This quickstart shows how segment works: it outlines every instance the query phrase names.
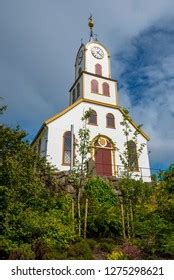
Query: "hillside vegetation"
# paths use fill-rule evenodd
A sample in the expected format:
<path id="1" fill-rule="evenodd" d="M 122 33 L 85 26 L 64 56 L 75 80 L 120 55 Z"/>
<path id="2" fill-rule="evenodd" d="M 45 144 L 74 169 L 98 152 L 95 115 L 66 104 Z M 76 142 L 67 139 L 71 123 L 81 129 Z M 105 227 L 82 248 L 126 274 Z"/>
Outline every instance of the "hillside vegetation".
<path id="1" fill-rule="evenodd" d="M 107 180 L 90 176 L 85 179 L 80 201 L 80 233 L 79 235 L 78 196 L 78 190 L 74 176 L 78 176 L 77 171 L 69 177 L 76 192 L 73 196 L 63 190 L 55 192 L 60 181 L 54 176 L 55 170 L 44 159 L 39 157 L 31 148 L 29 144 L 25 139 L 26 133 L 18 128 L 14 129 L 1 125 L 0 130 L 0 259 L 7 259 L 173 259 L 174 253 L 174 165 L 171 165 L 167 171 L 155 177 L 151 184 L 144 183 L 126 178 L 121 179 L 116 185 L 111 185 Z"/>

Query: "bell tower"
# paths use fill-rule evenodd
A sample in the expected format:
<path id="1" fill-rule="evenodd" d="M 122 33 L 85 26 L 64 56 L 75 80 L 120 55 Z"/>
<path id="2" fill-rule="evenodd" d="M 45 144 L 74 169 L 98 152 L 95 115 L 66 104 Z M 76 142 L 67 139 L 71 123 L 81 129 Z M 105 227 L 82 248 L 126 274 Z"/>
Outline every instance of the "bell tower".
<path id="1" fill-rule="evenodd" d="M 70 90 L 70 104 L 74 103 L 78 98 L 83 98 L 114 105 L 118 105 L 117 102 L 117 82 L 111 79 L 111 75 L 110 54 L 109 50 L 101 43 L 95 37 L 93 32 L 94 22 L 92 16 L 90 16 L 88 23 L 90 30 L 90 38 L 88 44 L 81 44 L 76 56 L 75 65 L 75 82 Z"/>
<path id="2" fill-rule="evenodd" d="M 109 78 L 111 78 L 110 56 L 110 54 L 109 50 L 104 46 L 104 45 L 100 43 L 94 35 L 93 31 L 94 23 L 91 15 L 88 22 L 88 25 L 90 29 L 90 37 L 89 41 L 86 45 L 82 44 L 81 45 L 77 53 L 76 59 L 75 62 L 75 79 L 77 79 L 81 72 L 81 71 L 85 71 L 96 74 L 97 75 Z"/>

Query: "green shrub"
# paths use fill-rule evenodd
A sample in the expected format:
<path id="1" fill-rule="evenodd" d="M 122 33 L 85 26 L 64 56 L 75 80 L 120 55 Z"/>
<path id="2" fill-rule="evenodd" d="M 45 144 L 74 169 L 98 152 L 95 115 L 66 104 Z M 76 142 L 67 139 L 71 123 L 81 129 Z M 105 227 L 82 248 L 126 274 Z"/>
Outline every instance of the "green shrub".
<path id="1" fill-rule="evenodd" d="M 93 259 L 92 254 L 92 252 L 88 243 L 86 240 L 81 240 L 81 241 L 74 244 L 70 246 L 69 250 L 68 248 L 68 253 L 67 258 L 70 259 L 86 260 L 90 260 Z"/>
<path id="2" fill-rule="evenodd" d="M 63 260 L 67 259 L 67 252 L 61 252 L 57 250 L 52 250 L 46 253 L 45 254 L 43 258 L 45 260 Z"/>
<path id="3" fill-rule="evenodd" d="M 160 253 L 164 254 L 162 255 L 167 255 L 170 259 L 174 259 L 174 232 L 169 233 L 171 234 L 165 235 L 164 235 L 161 241 Z"/>
<path id="4" fill-rule="evenodd" d="M 97 246 L 97 248 L 98 248 L 106 252 L 111 253 L 114 247 L 114 244 L 113 243 L 101 242 L 103 243 L 99 243 Z"/>
<path id="5" fill-rule="evenodd" d="M 1 236 L 0 239 L 0 258 L 1 260 L 8 259 L 10 252 L 11 251 L 16 248 L 16 245 L 14 244 L 13 243 L 11 240 L 5 239 L 5 238 Z"/>
<path id="6" fill-rule="evenodd" d="M 97 241 L 93 239 L 88 239 L 86 240 L 88 244 L 91 249 L 94 249 L 97 244 Z"/>
<path id="7" fill-rule="evenodd" d="M 18 247 L 19 248 L 13 249 L 11 251 L 8 259 L 11 260 L 33 260 L 35 259 L 35 255 L 31 248 L 31 245 L 29 244 L 23 244 Z"/>
<path id="8" fill-rule="evenodd" d="M 127 255 L 122 252 L 121 250 L 117 249 L 118 250 L 115 249 L 112 253 L 107 256 L 107 259 L 110 260 L 128 260 L 129 259 Z"/>
<path id="9" fill-rule="evenodd" d="M 89 179 L 85 187 L 85 194 L 89 199 L 88 215 L 87 232 L 87 237 L 110 237 L 115 236 L 120 234 L 121 228 L 119 215 L 119 211 L 117 203 L 117 197 L 108 181 L 106 181 L 100 178 L 92 177 L 94 178 Z"/>
<path id="10" fill-rule="evenodd" d="M 101 179 L 103 178 L 94 177 L 90 179 L 89 179 L 85 187 L 85 192 L 88 197 L 89 195 L 89 198 L 100 204 L 105 204 L 105 205 L 110 207 L 115 205 L 117 201 L 117 195 L 114 193 L 112 188 L 108 181 Z"/>

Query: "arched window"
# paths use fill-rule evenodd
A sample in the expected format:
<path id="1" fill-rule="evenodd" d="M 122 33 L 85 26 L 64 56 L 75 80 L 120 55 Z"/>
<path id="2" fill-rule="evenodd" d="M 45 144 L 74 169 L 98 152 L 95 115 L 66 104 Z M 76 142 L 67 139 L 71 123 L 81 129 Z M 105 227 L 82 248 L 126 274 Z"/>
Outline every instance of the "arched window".
<path id="1" fill-rule="evenodd" d="M 110 95 L 110 91 L 109 84 L 105 82 L 102 84 L 103 94 L 103 95 L 108 96 Z"/>
<path id="2" fill-rule="evenodd" d="M 102 66 L 100 64 L 96 64 L 95 67 L 95 74 L 102 76 Z"/>
<path id="3" fill-rule="evenodd" d="M 115 128 L 115 119 L 113 114 L 109 113 L 106 115 L 106 126 L 109 128 Z"/>
<path id="4" fill-rule="evenodd" d="M 76 91 L 74 87 L 72 94 L 72 102 L 73 104 L 76 100 Z"/>
<path id="5" fill-rule="evenodd" d="M 133 141 L 131 140 L 127 142 L 128 156 L 128 164 L 130 171 L 138 171 L 138 159 L 137 152 L 136 143 Z"/>
<path id="6" fill-rule="evenodd" d="M 71 133 L 70 131 L 66 131 L 64 134 L 63 139 L 63 164 L 65 164 L 70 165 L 71 153 Z"/>
<path id="7" fill-rule="evenodd" d="M 88 119 L 88 124 L 98 125 L 97 124 L 97 115 L 96 111 L 92 110 L 90 115 Z"/>
<path id="8" fill-rule="evenodd" d="M 77 86 L 77 98 L 79 98 L 80 94 L 80 83 L 78 83 Z"/>
<path id="9" fill-rule="evenodd" d="M 94 93 L 98 93 L 99 92 L 98 87 L 98 81 L 93 79 L 91 82 L 91 92 Z"/>

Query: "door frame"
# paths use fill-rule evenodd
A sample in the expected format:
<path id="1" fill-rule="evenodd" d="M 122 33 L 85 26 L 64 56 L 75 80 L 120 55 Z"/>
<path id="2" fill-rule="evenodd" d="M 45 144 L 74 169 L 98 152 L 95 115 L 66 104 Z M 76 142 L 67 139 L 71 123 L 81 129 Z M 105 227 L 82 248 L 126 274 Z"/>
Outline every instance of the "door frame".
<path id="1" fill-rule="evenodd" d="M 116 149 L 116 146 L 112 140 L 112 139 L 107 136 L 102 134 L 99 134 L 93 138 L 91 142 L 91 157 L 94 162 L 95 162 L 95 151 L 96 149 L 95 142 L 101 138 L 103 138 L 107 140 L 111 145 L 111 147 L 102 147 L 102 146 L 98 148 L 102 148 L 111 150 L 111 156 L 112 172 L 112 176 L 116 176 L 116 157 L 115 153 Z"/>

